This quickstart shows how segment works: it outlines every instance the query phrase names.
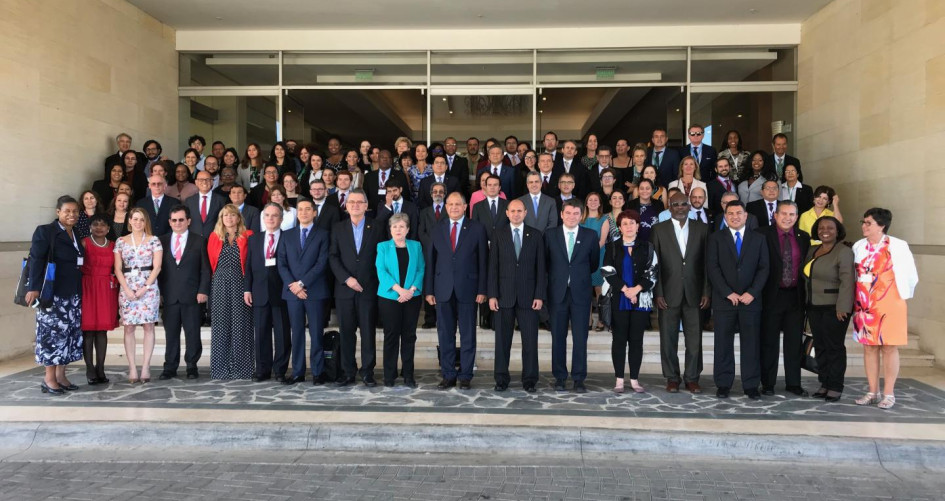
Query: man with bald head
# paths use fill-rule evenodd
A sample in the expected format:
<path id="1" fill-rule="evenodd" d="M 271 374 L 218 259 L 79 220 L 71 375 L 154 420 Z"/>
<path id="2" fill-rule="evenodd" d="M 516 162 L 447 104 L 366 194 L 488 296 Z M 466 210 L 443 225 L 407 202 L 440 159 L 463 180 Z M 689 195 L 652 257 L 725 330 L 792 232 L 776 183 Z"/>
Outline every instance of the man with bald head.
<path id="1" fill-rule="evenodd" d="M 214 230 L 220 211 L 227 201 L 220 195 L 213 191 L 213 177 L 208 168 L 203 171 L 198 171 L 195 179 L 198 193 L 186 199 L 184 203 L 188 208 L 192 216 L 189 230 L 206 238 Z M 209 165 L 216 161 L 215 157 L 208 157 Z M 259 231 L 260 227 L 252 227 L 246 226 L 255 232 Z"/>
<path id="2" fill-rule="evenodd" d="M 181 203 L 178 199 L 165 195 L 165 191 L 167 186 L 165 177 L 158 175 L 152 175 L 148 184 L 151 193 L 138 201 L 137 206 L 145 210 L 149 216 L 153 236 L 163 236 L 171 231 L 169 220 L 171 209 Z"/>

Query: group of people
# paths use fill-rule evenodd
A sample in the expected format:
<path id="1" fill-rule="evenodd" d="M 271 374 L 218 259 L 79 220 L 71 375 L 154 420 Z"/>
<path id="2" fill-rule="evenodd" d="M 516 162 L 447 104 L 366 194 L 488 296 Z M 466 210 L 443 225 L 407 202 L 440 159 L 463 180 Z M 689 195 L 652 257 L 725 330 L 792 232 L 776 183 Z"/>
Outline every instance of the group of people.
<path id="1" fill-rule="evenodd" d="M 821 385 L 812 395 L 832 402 L 841 398 L 846 364 L 845 337 L 852 318 L 855 339 L 863 345 L 870 392 L 856 403 L 893 407 L 899 347 L 906 343 L 906 306 L 918 279 L 908 244 L 888 234 L 893 215 L 883 208 L 868 209 L 861 222 L 864 238 L 849 247 L 836 193 L 829 187 L 804 185 L 800 160 L 788 154 L 787 136 L 775 134 L 771 152 L 744 152 L 738 131 L 729 131 L 720 150 L 702 142 L 704 128 L 692 125 L 685 146 L 671 149 L 665 129 L 654 129 L 649 145 L 618 140 L 613 150 L 591 134 L 580 143 L 546 132 L 538 152 L 512 135 L 500 141 L 469 138 L 461 155 L 455 138 L 428 145 L 398 137 L 391 152 L 362 140 L 357 149 L 343 150 L 341 138 L 329 137 L 326 153 L 294 141 L 276 142 L 266 160 L 258 144 L 249 144 L 243 157 L 217 140 L 205 156 L 205 139 L 195 135 L 179 164 L 165 158 L 156 140 L 135 153 L 127 133 L 117 137 L 118 153 L 106 158 L 104 176 L 76 200 L 64 195 L 57 203 L 57 221 L 36 228 L 31 248 L 32 284 L 41 284 L 45 262 L 57 262 L 54 306 L 37 311 L 36 361 L 47 367 L 42 390 L 53 395 L 77 389 L 65 376 L 64 366 L 85 356 L 89 385 L 104 383 L 105 332 L 122 323 L 130 383 L 149 382 L 155 323 L 162 313 L 167 345 L 161 379 L 177 378 L 183 330 L 186 377 L 198 378 L 203 310 L 210 310 L 212 378 L 303 383 L 309 365 L 313 384 L 326 384 L 323 333 L 331 307 L 338 313 L 341 377 L 335 384 L 376 386 L 376 328 L 383 327 L 383 384 L 416 387 L 413 358 L 421 308 L 425 327 L 437 326 L 442 388 L 470 389 L 476 357 L 477 324 L 495 332 L 495 391 L 507 391 L 513 334 L 518 329 L 522 344 L 522 388 L 538 391 L 538 329 L 551 330 L 554 391 L 586 393 L 588 330 L 611 330 L 616 393 L 646 391 L 639 381 L 644 335 L 657 311 L 666 391 L 701 393 L 702 333 L 710 318 L 715 338 L 713 377 L 718 398 L 728 397 L 735 380 L 734 338 L 740 336 L 741 387 L 751 400 L 774 394 L 783 351 L 785 392 L 807 397 L 800 376 L 805 319 L 813 335 Z M 144 360 L 137 370 L 135 328 L 144 330 Z M 680 331 L 686 348 L 682 371 L 677 355 Z M 573 343 L 569 370 L 566 349 L 569 334 Z M 360 368 L 355 357 L 360 339 Z"/>

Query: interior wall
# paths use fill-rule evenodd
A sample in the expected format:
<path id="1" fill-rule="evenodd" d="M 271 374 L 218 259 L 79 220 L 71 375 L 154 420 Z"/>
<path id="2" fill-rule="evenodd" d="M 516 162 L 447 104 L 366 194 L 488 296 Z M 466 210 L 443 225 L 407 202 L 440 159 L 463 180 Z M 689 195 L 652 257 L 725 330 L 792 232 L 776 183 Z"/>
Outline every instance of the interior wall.
<path id="1" fill-rule="evenodd" d="M 838 190 L 850 240 L 861 238 L 858 221 L 865 210 L 875 205 L 890 209 L 894 215 L 890 234 L 907 240 L 918 254 L 920 281 L 915 298 L 909 302 L 909 332 L 920 336 L 920 347 L 934 354 L 939 365 L 945 365 L 945 313 L 940 304 L 945 291 L 945 218 L 940 217 L 945 201 L 939 192 L 945 167 L 940 158 L 945 139 L 945 2 L 912 0 L 889 2 L 862 0 L 836 0 L 803 23 L 799 51 L 798 126 L 797 155 L 803 162 L 805 173 Z"/>

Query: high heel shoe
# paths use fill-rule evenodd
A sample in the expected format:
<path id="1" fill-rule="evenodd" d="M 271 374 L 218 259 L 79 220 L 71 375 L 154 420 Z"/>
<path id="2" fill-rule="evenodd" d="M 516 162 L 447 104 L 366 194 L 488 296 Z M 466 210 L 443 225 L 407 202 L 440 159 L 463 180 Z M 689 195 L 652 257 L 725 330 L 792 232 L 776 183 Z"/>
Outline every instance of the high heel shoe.
<path id="1" fill-rule="evenodd" d="M 820 387 L 817 391 L 812 394 L 811 395 L 812 398 L 824 398 L 828 395 L 828 390 L 824 387 Z"/>
<path id="2" fill-rule="evenodd" d="M 67 385 L 62 383 L 58 383 L 60 388 L 66 391 L 75 391 L 79 389 L 77 385 L 70 383 Z"/>
<path id="3" fill-rule="evenodd" d="M 50 395 L 62 395 L 65 393 L 63 389 L 59 388 L 52 388 L 48 386 L 45 382 L 41 382 L 41 392 L 45 394 L 47 393 Z"/>

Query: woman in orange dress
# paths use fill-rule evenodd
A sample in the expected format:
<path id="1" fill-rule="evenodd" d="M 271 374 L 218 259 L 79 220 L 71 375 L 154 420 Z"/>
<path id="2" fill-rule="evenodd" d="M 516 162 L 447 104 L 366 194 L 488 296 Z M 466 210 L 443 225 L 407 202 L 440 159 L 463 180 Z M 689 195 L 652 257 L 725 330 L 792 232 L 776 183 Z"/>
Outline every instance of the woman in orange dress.
<path id="1" fill-rule="evenodd" d="M 854 326 L 854 340 L 864 345 L 864 362 L 870 391 L 855 402 L 859 405 L 877 404 L 880 409 L 891 409 L 895 403 L 894 388 L 899 369 L 899 346 L 907 344 L 907 308 L 905 300 L 912 297 L 918 278 L 913 256 L 906 241 L 887 235 L 893 215 L 888 209 L 872 208 L 863 215 L 862 228 L 864 237 L 853 246 L 857 279 L 856 286 L 853 322 Z M 880 354 L 882 354 L 884 386 L 883 392 L 879 392 Z"/>

